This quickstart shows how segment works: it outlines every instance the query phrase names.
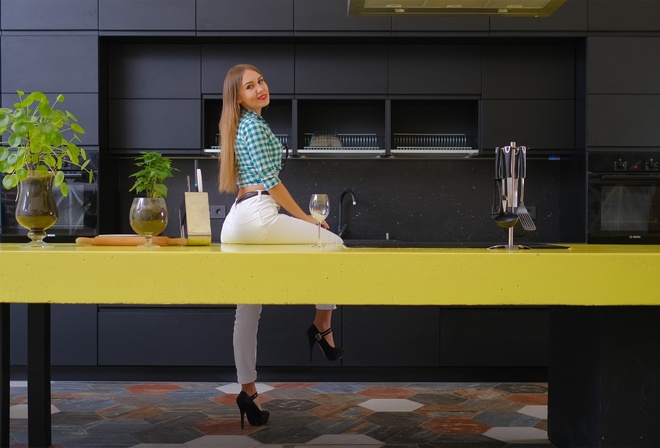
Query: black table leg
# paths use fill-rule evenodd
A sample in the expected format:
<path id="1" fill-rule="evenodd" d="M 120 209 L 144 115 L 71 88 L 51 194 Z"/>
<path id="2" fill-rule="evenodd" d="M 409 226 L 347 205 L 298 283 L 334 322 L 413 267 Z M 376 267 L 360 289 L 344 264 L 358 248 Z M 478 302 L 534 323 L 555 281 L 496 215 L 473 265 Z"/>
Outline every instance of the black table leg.
<path id="1" fill-rule="evenodd" d="M 9 442 L 10 432 L 9 428 L 10 422 L 10 414 L 9 385 L 10 379 L 9 364 L 10 342 L 10 330 L 9 326 L 10 318 L 10 307 L 9 303 L 0 303 L 0 447 L 5 448 L 9 447 Z"/>
<path id="2" fill-rule="evenodd" d="M 28 447 L 47 447 L 51 445 L 50 359 L 50 304 L 28 304 Z"/>

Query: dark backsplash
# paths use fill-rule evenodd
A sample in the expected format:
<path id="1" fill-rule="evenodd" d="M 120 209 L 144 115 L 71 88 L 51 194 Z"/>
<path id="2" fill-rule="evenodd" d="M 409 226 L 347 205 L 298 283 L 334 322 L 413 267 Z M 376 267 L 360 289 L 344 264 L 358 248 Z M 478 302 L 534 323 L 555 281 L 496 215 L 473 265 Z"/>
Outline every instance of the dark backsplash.
<path id="1" fill-rule="evenodd" d="M 306 210 L 310 194 L 322 192 L 330 195 L 332 208 L 327 221 L 333 231 L 337 231 L 339 198 L 344 188 L 350 188 L 356 193 L 357 205 L 353 206 L 347 196 L 344 201 L 343 220 L 348 226 L 343 237 L 353 239 L 384 239 L 387 233 L 391 239 L 417 242 L 426 241 L 455 242 L 507 242 L 507 232 L 497 227 L 491 216 L 493 197 L 493 159 L 289 159 L 281 178 L 301 207 Z M 525 242 L 560 242 L 560 192 L 561 164 L 555 160 L 529 159 L 525 198 L 526 206 L 535 206 L 537 230 L 517 239 L 521 244 Z M 132 197 L 128 190 L 131 184 L 128 177 L 135 170 L 130 159 L 109 159 L 106 164 L 118 173 L 117 177 L 105 180 L 102 190 L 101 222 L 107 227 L 101 229 L 101 233 L 132 233 L 127 219 Z M 178 236 L 178 210 L 183 201 L 183 193 L 186 189 L 186 175 L 193 176 L 194 161 L 190 159 L 175 159 L 174 164 L 180 171 L 168 182 L 169 194 L 167 199 L 170 221 L 165 233 L 169 236 Z M 209 192 L 210 205 L 225 205 L 227 213 L 235 197 L 217 192 L 217 159 L 200 159 L 197 164 L 203 173 L 205 190 Z M 219 242 L 223 219 L 212 219 L 213 242 Z"/>

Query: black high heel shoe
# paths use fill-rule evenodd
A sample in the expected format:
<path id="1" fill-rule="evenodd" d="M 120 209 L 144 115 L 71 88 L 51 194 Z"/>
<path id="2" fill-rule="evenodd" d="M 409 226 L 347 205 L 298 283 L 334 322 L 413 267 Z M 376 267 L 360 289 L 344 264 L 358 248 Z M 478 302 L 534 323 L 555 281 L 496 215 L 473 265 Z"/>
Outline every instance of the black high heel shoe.
<path id="1" fill-rule="evenodd" d="M 258 392 L 251 396 L 248 396 L 246 392 L 241 391 L 236 400 L 240 412 L 241 420 L 241 429 L 244 429 L 244 415 L 247 414 L 247 418 L 250 425 L 255 426 L 260 426 L 266 424 L 269 418 L 270 412 L 259 409 L 254 400 L 258 396 Z"/>
<path id="2" fill-rule="evenodd" d="M 344 351 L 343 347 L 332 347 L 324 337 L 332 332 L 331 327 L 321 333 L 313 323 L 307 331 L 307 335 L 309 343 L 310 362 L 312 360 L 313 348 L 315 343 L 318 343 L 324 354 L 327 360 L 333 361 L 341 359 L 343 357 Z"/>

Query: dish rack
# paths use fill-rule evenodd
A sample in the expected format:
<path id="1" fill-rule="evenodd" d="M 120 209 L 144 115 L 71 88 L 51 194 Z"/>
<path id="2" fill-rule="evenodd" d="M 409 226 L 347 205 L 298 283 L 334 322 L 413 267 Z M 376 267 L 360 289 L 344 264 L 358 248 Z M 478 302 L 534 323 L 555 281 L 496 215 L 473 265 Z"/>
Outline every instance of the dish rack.
<path id="1" fill-rule="evenodd" d="M 304 133 L 304 144 L 303 149 L 297 152 L 301 154 L 336 154 L 359 153 L 372 153 L 379 154 L 383 152 L 379 147 L 377 134 L 373 133 L 363 134 L 344 134 L 333 132 Z"/>
<path id="2" fill-rule="evenodd" d="M 478 150 L 474 149 L 467 144 L 467 135 L 454 133 L 441 134 L 431 133 L 394 133 L 391 154 L 415 154 L 448 153 L 477 154 Z"/>
<path id="3" fill-rule="evenodd" d="M 219 154 L 221 149 L 219 145 L 219 134 L 216 134 L 215 140 L 216 144 L 207 149 L 204 149 L 204 153 L 209 154 Z M 281 144 L 288 147 L 289 143 L 289 134 L 274 134 Z"/>

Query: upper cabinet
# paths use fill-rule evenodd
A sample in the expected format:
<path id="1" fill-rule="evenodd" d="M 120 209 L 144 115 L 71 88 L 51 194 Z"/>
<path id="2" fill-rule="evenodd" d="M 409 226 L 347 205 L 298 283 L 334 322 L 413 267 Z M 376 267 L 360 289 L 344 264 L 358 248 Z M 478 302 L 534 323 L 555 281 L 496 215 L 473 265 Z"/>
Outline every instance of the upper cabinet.
<path id="1" fill-rule="evenodd" d="M 291 34 L 293 30 L 293 19 L 294 15 L 293 0 L 197 0 L 197 30 L 201 32 L 222 34 L 229 33 L 248 33 L 252 35 L 259 33 L 287 32 Z"/>
<path id="2" fill-rule="evenodd" d="M 263 75 L 269 87 L 270 93 L 274 95 L 286 94 L 290 95 L 294 93 L 294 45 L 284 44 L 244 44 L 240 45 L 224 44 L 208 44 L 202 46 L 202 94 L 221 95 L 225 75 L 230 68 L 239 63 L 249 63 L 255 65 Z"/>
<path id="3" fill-rule="evenodd" d="M 0 18 L 0 25 L 3 30 L 36 30 L 40 31 L 59 30 L 98 30 L 98 6 L 96 1 L 82 0 L 2 0 Z"/>
<path id="4" fill-rule="evenodd" d="M 99 31 L 122 32 L 156 33 L 189 31 L 194 32 L 196 28 L 196 20 L 195 1 L 187 0 L 98 0 L 99 16 Z"/>
<path id="5" fill-rule="evenodd" d="M 295 74 L 295 89 L 297 95 L 312 94 L 329 94 L 340 95 L 344 94 L 361 95 L 386 95 L 388 91 L 388 47 L 384 45 L 353 45 L 349 44 L 325 45 L 318 44 L 314 45 L 296 45 Z"/>
<path id="6" fill-rule="evenodd" d="M 132 45 L 115 44 L 109 46 L 109 62 L 108 67 L 109 87 L 108 92 L 110 98 L 188 98 L 199 99 L 201 89 L 200 85 L 201 47 L 197 45 L 130 44 Z"/>
<path id="7" fill-rule="evenodd" d="M 660 2 L 653 0 L 589 0 L 588 23 L 588 31 L 660 31 Z"/>
<path id="8" fill-rule="evenodd" d="M 588 48 L 588 93 L 593 94 L 660 94 L 660 84 L 657 79 L 660 71 L 660 38 L 656 37 L 590 37 L 587 42 Z"/>
<path id="9" fill-rule="evenodd" d="M 98 37 L 89 35 L 3 35 L 0 48 L 0 58 L 2 92 L 14 92 L 19 89 L 28 92 L 37 90 L 47 93 L 98 93 L 99 82 Z"/>
<path id="10" fill-rule="evenodd" d="M 389 93 L 395 95 L 427 95 L 431 94 L 448 95 L 479 95 L 481 91 L 481 45 L 391 45 L 389 59 L 389 76 L 388 81 Z M 423 61 L 423 69 L 420 69 L 420 61 Z"/>
<path id="11" fill-rule="evenodd" d="M 358 32 L 362 34 L 389 35 L 391 28 L 391 17 L 348 17 L 348 4 L 346 0 L 294 0 L 294 32 L 299 33 L 312 33 L 316 34 L 324 32 Z"/>
<path id="12" fill-rule="evenodd" d="M 575 97 L 575 48 L 573 44 L 533 45 L 511 45 L 484 45 L 483 56 L 483 89 L 482 93 L 484 99 L 526 99 L 530 98 L 545 99 L 571 99 Z"/>

